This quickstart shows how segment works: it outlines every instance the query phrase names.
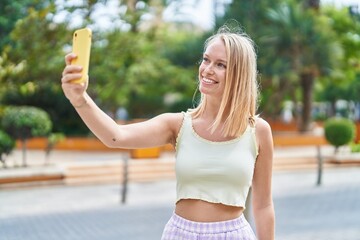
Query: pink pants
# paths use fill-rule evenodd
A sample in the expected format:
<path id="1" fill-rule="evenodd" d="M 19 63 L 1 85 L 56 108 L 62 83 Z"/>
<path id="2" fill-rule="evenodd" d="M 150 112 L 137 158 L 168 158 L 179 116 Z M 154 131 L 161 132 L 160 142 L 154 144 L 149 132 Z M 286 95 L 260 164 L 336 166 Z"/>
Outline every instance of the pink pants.
<path id="1" fill-rule="evenodd" d="M 256 240 L 256 237 L 251 227 L 243 215 L 236 219 L 226 221 L 216 222 L 195 222 L 187 220 L 179 216 L 174 213 L 166 225 L 162 236 L 161 240 Z"/>

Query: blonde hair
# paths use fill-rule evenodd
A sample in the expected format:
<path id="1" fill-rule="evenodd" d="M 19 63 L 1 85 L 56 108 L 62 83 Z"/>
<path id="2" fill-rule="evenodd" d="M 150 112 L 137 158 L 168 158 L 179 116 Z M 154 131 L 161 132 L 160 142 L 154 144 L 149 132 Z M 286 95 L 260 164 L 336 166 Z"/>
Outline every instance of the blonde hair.
<path id="1" fill-rule="evenodd" d="M 224 92 L 222 96 L 219 110 L 213 124 L 209 127 L 212 133 L 224 123 L 222 130 L 222 135 L 226 137 L 237 137 L 243 134 L 249 124 L 255 126 L 255 115 L 257 107 L 258 86 L 257 83 L 257 72 L 256 55 L 253 41 L 245 33 L 233 33 L 228 31 L 228 29 L 221 28 L 218 33 L 210 37 L 205 41 L 204 50 L 216 39 L 221 39 L 225 45 L 227 58 L 227 66 Z M 192 111 L 195 118 L 201 116 L 205 110 L 207 101 L 206 95 L 201 94 L 201 99 L 199 105 Z"/>

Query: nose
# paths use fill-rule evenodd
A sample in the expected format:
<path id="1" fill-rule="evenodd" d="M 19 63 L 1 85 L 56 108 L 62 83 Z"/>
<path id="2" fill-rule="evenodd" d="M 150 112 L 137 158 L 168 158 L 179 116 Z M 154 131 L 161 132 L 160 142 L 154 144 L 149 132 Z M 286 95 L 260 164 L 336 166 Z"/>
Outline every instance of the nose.
<path id="1" fill-rule="evenodd" d="M 205 69 L 204 67 L 204 72 L 208 74 L 213 74 L 214 73 L 213 66 L 212 64 L 207 64 L 209 65 L 206 65 Z"/>

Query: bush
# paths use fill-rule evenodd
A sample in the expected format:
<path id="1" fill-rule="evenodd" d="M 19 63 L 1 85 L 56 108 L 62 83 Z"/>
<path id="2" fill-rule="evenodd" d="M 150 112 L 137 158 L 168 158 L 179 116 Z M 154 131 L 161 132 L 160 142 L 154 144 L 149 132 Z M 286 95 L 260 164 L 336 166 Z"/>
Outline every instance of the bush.
<path id="1" fill-rule="evenodd" d="M 45 164 L 49 164 L 49 156 L 51 151 L 52 151 L 56 144 L 65 139 L 65 135 L 62 133 L 56 132 L 58 133 L 52 133 L 48 136 L 47 141 L 47 145 L 45 149 L 46 159 L 46 160 Z"/>
<path id="2" fill-rule="evenodd" d="M 18 138 L 22 140 L 23 158 L 23 166 L 26 166 L 26 145 L 27 139 L 32 137 L 39 136 L 45 136 L 51 131 L 52 127 L 52 123 L 48 114 L 43 110 L 39 108 L 35 107 L 25 106 L 18 107 L 12 106 L 14 107 L 7 107 L 4 112 L 2 120 L 2 125 L 5 131 L 14 138 Z"/>
<path id="3" fill-rule="evenodd" d="M 26 105 L 29 106 L 34 106 L 42 109 L 47 112 L 50 117 L 52 122 L 57 124 L 53 126 L 53 131 L 58 132 L 62 132 L 67 135 L 86 135 L 90 132 L 72 106 L 64 95 L 62 91 L 56 88 L 52 85 L 46 85 L 44 86 L 40 86 L 35 88 L 35 92 L 31 92 L 25 95 L 21 94 L 19 89 L 7 89 L 5 93 L 0 96 L 0 101 L 3 105 L 22 106 Z M 0 116 L 1 114 L 1 105 L 0 107 Z"/>
<path id="4" fill-rule="evenodd" d="M 18 107 L 9 107 L 5 109 L 2 121 L 3 128 L 12 136 L 15 138 L 25 139 L 37 136 L 45 136 L 51 131 L 52 127 L 52 123 L 49 116 L 45 111 L 41 109 L 36 107 L 24 106 Z"/>
<path id="5" fill-rule="evenodd" d="M 15 140 L 13 139 L 7 134 L 4 131 L 0 130 L 0 155 L 3 154 L 7 154 L 11 153 L 11 152 L 15 146 Z"/>
<path id="6" fill-rule="evenodd" d="M 195 106 L 195 102 L 190 98 L 185 98 L 178 101 L 169 106 L 167 110 L 169 112 L 177 112 L 186 111 L 190 108 L 194 108 Z"/>
<path id="7" fill-rule="evenodd" d="M 331 118 L 326 121 L 324 125 L 325 137 L 329 143 L 335 146 L 335 152 L 341 146 L 348 144 L 354 139 L 355 135 L 355 125 L 351 120 L 343 118 Z"/>
<path id="8" fill-rule="evenodd" d="M 3 164 L 5 168 L 6 166 L 4 156 L 10 154 L 13 149 L 14 149 L 15 145 L 15 141 L 9 135 L 4 132 L 0 130 L 0 160 Z"/>
<path id="9" fill-rule="evenodd" d="M 350 144 L 350 148 L 352 153 L 360 153 L 360 142 L 356 143 L 352 143 Z"/>

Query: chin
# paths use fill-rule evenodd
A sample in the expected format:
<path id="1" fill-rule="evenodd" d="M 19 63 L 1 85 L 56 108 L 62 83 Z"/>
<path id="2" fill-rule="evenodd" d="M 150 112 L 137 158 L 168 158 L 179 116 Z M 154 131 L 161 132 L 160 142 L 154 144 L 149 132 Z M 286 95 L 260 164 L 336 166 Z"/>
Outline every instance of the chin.
<path id="1" fill-rule="evenodd" d="M 210 93 L 208 90 L 200 85 L 199 87 L 199 91 L 203 94 L 207 94 L 206 95 Z"/>
<path id="2" fill-rule="evenodd" d="M 207 90 L 209 89 L 203 88 L 199 88 L 199 90 L 201 93 L 201 94 L 209 96 L 215 96 L 215 93 L 211 91 Z"/>

